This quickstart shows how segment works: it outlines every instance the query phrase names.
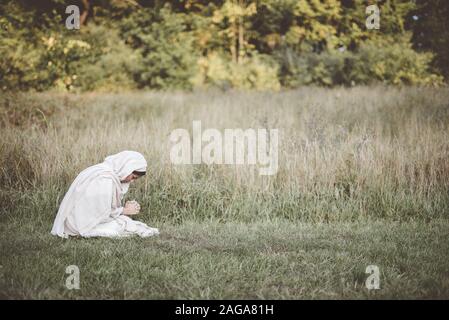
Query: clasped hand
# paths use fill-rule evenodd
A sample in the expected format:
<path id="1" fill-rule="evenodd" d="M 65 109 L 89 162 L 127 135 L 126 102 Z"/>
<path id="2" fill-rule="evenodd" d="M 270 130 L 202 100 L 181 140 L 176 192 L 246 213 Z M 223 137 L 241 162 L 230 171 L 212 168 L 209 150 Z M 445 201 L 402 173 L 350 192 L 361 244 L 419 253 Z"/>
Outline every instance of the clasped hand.
<path id="1" fill-rule="evenodd" d="M 130 201 L 128 201 L 126 202 L 124 207 L 123 214 L 128 215 L 134 215 L 139 213 L 140 211 L 140 206 L 138 202 L 134 200 Z"/>

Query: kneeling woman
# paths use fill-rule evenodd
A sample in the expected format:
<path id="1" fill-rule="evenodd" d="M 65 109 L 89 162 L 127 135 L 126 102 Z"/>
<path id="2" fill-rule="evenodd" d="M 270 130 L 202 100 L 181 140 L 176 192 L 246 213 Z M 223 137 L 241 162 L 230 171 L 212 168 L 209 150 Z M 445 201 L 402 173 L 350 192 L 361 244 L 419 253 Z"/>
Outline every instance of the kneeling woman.
<path id="1" fill-rule="evenodd" d="M 139 212 L 140 206 L 135 202 L 127 202 L 123 207 L 122 202 L 124 195 L 127 191 L 131 182 L 146 174 L 147 163 L 142 154 L 132 151 L 124 151 L 106 158 L 104 162 L 87 168 L 78 175 L 67 192 L 59 208 L 51 233 L 64 238 L 71 236 L 94 237 L 122 237 L 136 234 L 142 237 L 146 237 L 159 234 L 158 229 L 152 228 L 141 222 L 136 221 L 128 217 Z"/>

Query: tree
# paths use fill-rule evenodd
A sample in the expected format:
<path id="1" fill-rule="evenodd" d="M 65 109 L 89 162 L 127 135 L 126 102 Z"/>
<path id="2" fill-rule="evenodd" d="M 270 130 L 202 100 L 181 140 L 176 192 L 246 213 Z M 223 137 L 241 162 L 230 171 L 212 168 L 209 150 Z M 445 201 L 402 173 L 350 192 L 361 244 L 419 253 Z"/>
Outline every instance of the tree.
<path id="1" fill-rule="evenodd" d="M 243 0 L 226 0 L 224 4 L 215 10 L 212 18 L 212 22 L 220 26 L 218 34 L 225 37 L 225 41 L 227 44 L 232 57 L 232 61 L 236 63 L 241 63 L 246 54 L 252 47 L 245 37 L 245 29 L 249 27 L 248 18 L 257 12 L 256 6 L 255 2 L 247 3 Z"/>
<path id="2" fill-rule="evenodd" d="M 435 0 L 431 1 L 427 0 L 417 0 L 416 9 L 411 12 L 408 17 L 408 23 L 413 31 L 413 38 L 414 48 L 420 51 L 433 51 L 436 55 L 432 66 L 438 68 L 445 76 L 447 80 L 449 77 L 449 1 L 441 0 Z"/>

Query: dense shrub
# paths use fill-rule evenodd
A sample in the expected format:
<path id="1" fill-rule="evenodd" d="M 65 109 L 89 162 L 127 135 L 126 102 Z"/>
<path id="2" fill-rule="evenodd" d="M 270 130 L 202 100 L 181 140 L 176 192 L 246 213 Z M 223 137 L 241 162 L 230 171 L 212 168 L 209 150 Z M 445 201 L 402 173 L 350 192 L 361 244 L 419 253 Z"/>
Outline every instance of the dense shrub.
<path id="1" fill-rule="evenodd" d="M 266 56 L 260 55 L 256 55 L 245 59 L 239 63 L 233 62 L 216 53 L 212 53 L 206 57 L 200 59 L 199 64 L 201 68 L 200 74 L 197 81 L 196 85 L 212 85 L 224 88 L 231 87 L 262 90 L 280 90 L 280 85 L 277 74 L 278 72 L 276 63 Z"/>
<path id="2" fill-rule="evenodd" d="M 187 24 L 187 15 L 180 13 L 174 13 L 167 7 L 160 10 L 147 9 L 143 9 L 136 12 L 124 21 L 121 26 L 124 38 L 128 40 L 129 45 L 139 54 L 140 59 L 133 72 L 133 77 L 139 88 L 147 87 L 160 89 L 171 88 L 179 88 L 188 89 L 192 87 L 192 80 L 196 71 L 196 63 L 198 55 L 193 44 L 194 39 L 191 33 L 186 32 Z"/>
<path id="3" fill-rule="evenodd" d="M 403 38 L 399 42 L 392 39 L 381 41 L 368 41 L 364 43 L 355 51 L 349 51 L 343 47 L 339 50 L 331 50 L 320 53 L 310 53 L 299 54 L 288 48 L 284 48 L 276 53 L 277 60 L 281 66 L 280 78 L 282 85 L 289 87 L 312 84 L 316 84 L 325 86 L 382 83 L 389 85 L 438 85 L 443 82 L 443 78 L 432 71 L 429 66 L 433 56 L 429 53 L 419 53 L 413 50 L 407 38 Z"/>
<path id="4" fill-rule="evenodd" d="M 137 72 L 141 58 L 139 54 L 127 45 L 120 37 L 116 29 L 108 29 L 107 27 L 94 25 L 89 28 L 87 33 L 83 37 L 88 44 L 89 42 L 94 49 L 88 57 L 89 63 L 80 64 L 77 70 L 77 86 L 83 90 L 108 91 L 115 91 L 125 89 L 132 89 L 138 87 L 133 78 L 133 74 Z"/>
<path id="5" fill-rule="evenodd" d="M 386 84 L 429 85 L 437 85 L 443 82 L 443 78 L 432 72 L 429 67 L 433 57 L 431 53 L 419 53 L 413 50 L 410 42 L 406 36 L 396 41 L 368 42 L 362 44 L 359 50 L 355 53 L 351 55 L 350 62 L 349 77 L 353 83 L 369 83 L 375 81 L 382 82 Z"/>

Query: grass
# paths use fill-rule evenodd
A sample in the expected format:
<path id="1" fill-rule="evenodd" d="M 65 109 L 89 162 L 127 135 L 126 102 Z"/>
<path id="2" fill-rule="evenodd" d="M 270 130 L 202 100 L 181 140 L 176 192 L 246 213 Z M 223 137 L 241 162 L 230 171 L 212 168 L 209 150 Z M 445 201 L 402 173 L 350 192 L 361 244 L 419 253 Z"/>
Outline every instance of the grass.
<path id="1" fill-rule="evenodd" d="M 79 298 L 153 298 L 320 299 L 449 298 L 449 95 L 449 89 L 360 87 L 348 89 L 306 88 L 278 93 L 201 91 L 192 93 L 172 92 L 168 93 L 148 92 L 72 95 L 51 93 L 10 95 L 0 98 L 1 127 L 0 158 L 0 297 L 24 299 Z M 143 209 L 140 219 L 161 230 L 161 236 L 148 239 L 58 239 L 48 234 L 59 203 L 76 174 L 87 166 L 100 162 L 107 155 L 126 149 L 144 152 L 151 173 L 132 187 L 127 198 L 139 200 Z M 221 165 L 172 166 L 169 159 L 169 133 L 176 128 L 191 130 L 192 120 L 201 120 L 204 128 L 278 128 L 280 132 L 279 170 L 275 176 L 260 177 L 256 167 Z M 65 268 L 70 265 L 80 266 L 81 290 L 67 290 Z M 380 270 L 380 289 L 368 291 L 365 287 L 367 265 L 377 265 Z"/>
<path id="2" fill-rule="evenodd" d="M 37 234 L 31 237 L 26 233 L 17 234 L 17 229 L 3 230 L 1 235 L 3 258 L 2 297 L 23 299 L 74 298 L 123 299 L 299 299 L 426 298 L 447 298 L 449 290 L 449 263 L 447 258 L 449 229 L 448 221 L 437 221 L 424 226 L 416 223 L 405 224 L 378 222 L 369 225 L 356 223 L 341 223 L 334 225 L 302 223 L 293 224 L 282 221 L 263 222 L 251 224 L 210 221 L 201 223 L 187 222 L 180 226 L 160 225 L 162 233 L 158 238 L 113 240 L 107 239 L 57 241 L 49 235 L 45 228 L 38 227 Z M 80 270 L 80 290 L 69 290 L 64 286 L 66 277 L 65 268 L 70 265 L 77 265 Z M 366 266 L 375 264 L 380 268 L 380 290 L 366 290 L 365 283 L 368 276 L 365 272 Z"/>

